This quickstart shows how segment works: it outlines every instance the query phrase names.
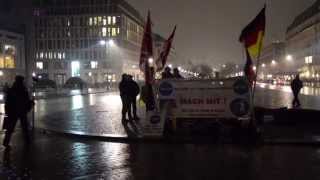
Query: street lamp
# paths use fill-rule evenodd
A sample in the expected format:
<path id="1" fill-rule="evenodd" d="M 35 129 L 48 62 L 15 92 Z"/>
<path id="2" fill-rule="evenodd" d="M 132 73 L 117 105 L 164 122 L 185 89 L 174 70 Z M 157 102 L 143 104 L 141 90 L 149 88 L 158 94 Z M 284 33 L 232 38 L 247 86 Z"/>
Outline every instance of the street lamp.
<path id="1" fill-rule="evenodd" d="M 263 68 L 267 66 L 263 63 L 262 66 Z"/>
<path id="2" fill-rule="evenodd" d="M 153 65 L 154 60 L 151 56 L 148 60 L 149 65 Z"/>
<path id="3" fill-rule="evenodd" d="M 3 71 L 0 71 L 0 76 L 3 76 L 4 75 Z"/>
<path id="4" fill-rule="evenodd" d="M 272 60 L 271 64 L 274 66 L 278 63 L 274 60 Z"/>
<path id="5" fill-rule="evenodd" d="M 292 55 L 291 56 L 290 54 L 286 56 L 286 60 L 288 61 L 292 61 L 293 58 Z"/>

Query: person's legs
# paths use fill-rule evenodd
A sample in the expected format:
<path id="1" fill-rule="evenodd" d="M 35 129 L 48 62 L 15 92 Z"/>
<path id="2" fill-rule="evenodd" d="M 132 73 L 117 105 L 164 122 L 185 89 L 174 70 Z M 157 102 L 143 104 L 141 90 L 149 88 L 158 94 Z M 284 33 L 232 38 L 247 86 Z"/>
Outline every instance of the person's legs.
<path id="1" fill-rule="evenodd" d="M 296 107 L 300 107 L 301 106 L 299 98 L 299 94 L 296 94 Z"/>
<path id="2" fill-rule="evenodd" d="M 135 120 L 139 120 L 140 119 L 137 115 L 137 108 L 136 101 L 136 97 L 134 97 L 131 101 L 133 113 L 133 116 Z"/>
<path id="3" fill-rule="evenodd" d="M 24 115 L 20 117 L 21 126 L 23 131 L 23 135 L 25 140 L 25 143 L 29 144 L 28 143 L 30 142 L 29 131 L 29 127 L 28 122 L 27 115 Z"/>
<path id="4" fill-rule="evenodd" d="M 128 111 L 127 111 L 128 113 L 128 117 L 130 121 L 134 118 L 132 118 L 132 113 L 131 109 L 132 103 L 131 98 L 128 98 L 127 101 L 127 107 Z"/>
<path id="5" fill-rule="evenodd" d="M 122 106 L 122 121 L 126 120 L 127 106 L 126 102 L 126 98 L 122 97 L 121 96 Z"/>
<path id="6" fill-rule="evenodd" d="M 9 146 L 12 134 L 14 131 L 15 126 L 17 122 L 17 117 L 10 117 L 9 115 L 8 119 L 9 117 L 9 121 L 8 126 L 6 130 L 5 135 L 3 142 L 3 144 L 6 148 L 7 147 Z"/>

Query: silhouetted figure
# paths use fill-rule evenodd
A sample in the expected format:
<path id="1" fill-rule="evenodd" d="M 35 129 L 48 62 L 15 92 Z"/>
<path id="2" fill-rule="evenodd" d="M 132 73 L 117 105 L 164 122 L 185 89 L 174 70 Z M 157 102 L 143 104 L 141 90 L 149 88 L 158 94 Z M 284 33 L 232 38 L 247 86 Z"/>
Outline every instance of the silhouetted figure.
<path id="1" fill-rule="evenodd" d="M 130 115 L 131 113 L 131 109 L 132 107 L 133 115 L 134 120 L 140 120 L 140 119 L 137 115 L 136 101 L 136 97 L 139 95 L 140 91 L 139 85 L 134 81 L 132 76 L 130 75 L 128 75 L 128 79 L 129 93 L 129 100 L 130 106 L 128 112 Z"/>
<path id="2" fill-rule="evenodd" d="M 165 72 L 162 72 L 161 76 L 162 74 L 162 79 L 166 79 L 173 78 L 174 77 L 172 73 L 171 72 L 171 68 L 170 67 L 166 67 L 164 71 Z"/>
<path id="3" fill-rule="evenodd" d="M 300 107 L 301 105 L 298 97 L 301 89 L 303 88 L 303 82 L 300 80 L 299 75 L 296 75 L 295 79 L 291 82 L 291 87 L 294 97 L 292 104 L 293 107 Z"/>
<path id="4" fill-rule="evenodd" d="M 132 120 L 132 116 L 130 112 L 129 114 L 130 104 L 130 94 L 131 92 L 129 80 L 129 76 L 126 74 L 124 74 L 123 73 L 121 82 L 119 83 L 119 87 L 120 95 L 122 103 L 122 122 L 124 122 L 128 119 L 126 119 L 126 115 L 128 112 L 128 116 L 129 120 Z"/>
<path id="5" fill-rule="evenodd" d="M 24 84 L 24 77 L 22 76 L 16 76 L 15 81 L 12 86 L 8 91 L 5 103 L 5 112 L 8 117 L 8 125 L 7 127 L 3 144 L 5 147 L 9 147 L 10 140 L 18 119 L 20 119 L 21 125 L 23 131 L 25 142 L 27 145 L 29 143 L 30 139 L 29 140 L 28 126 L 27 113 L 30 112 L 34 104 L 34 102 L 30 99 L 28 91 Z"/>
<path id="6" fill-rule="evenodd" d="M 183 79 L 183 78 L 180 73 L 178 69 L 179 68 L 174 68 L 173 71 L 173 77 L 177 79 Z"/>

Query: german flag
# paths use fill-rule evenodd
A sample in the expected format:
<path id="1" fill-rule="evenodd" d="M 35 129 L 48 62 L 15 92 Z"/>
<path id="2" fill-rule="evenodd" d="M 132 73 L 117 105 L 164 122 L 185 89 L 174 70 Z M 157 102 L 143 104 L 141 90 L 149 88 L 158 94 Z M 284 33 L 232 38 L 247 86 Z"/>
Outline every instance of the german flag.
<path id="1" fill-rule="evenodd" d="M 265 12 L 266 6 L 264 6 L 264 7 L 251 23 L 246 26 L 242 31 L 240 36 L 239 41 L 243 43 L 245 47 L 248 51 L 252 59 L 253 58 L 257 58 L 261 50 L 263 38 L 264 38 L 265 27 L 266 21 Z"/>

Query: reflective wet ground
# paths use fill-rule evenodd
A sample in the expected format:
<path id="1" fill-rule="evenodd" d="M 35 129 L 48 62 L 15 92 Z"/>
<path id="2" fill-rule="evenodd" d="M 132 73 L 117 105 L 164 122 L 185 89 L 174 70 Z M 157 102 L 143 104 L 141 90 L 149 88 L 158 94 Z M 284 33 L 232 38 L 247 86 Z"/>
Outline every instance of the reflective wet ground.
<path id="1" fill-rule="evenodd" d="M 26 179 L 125 179 L 149 180 L 152 179 L 156 180 L 173 179 L 195 180 L 228 179 L 271 180 L 269 179 L 280 180 L 320 179 L 320 148 L 316 147 L 288 146 L 266 146 L 253 148 L 244 146 L 230 145 L 198 144 L 150 144 L 136 143 L 126 144 L 79 140 L 71 138 L 57 136 L 53 134 L 36 133 L 33 144 L 27 149 L 20 140 L 19 134 L 15 134 L 12 149 L 9 153 L 4 151 L 4 149 L 0 149 L 0 179 L 17 179 L 22 176 Z"/>

